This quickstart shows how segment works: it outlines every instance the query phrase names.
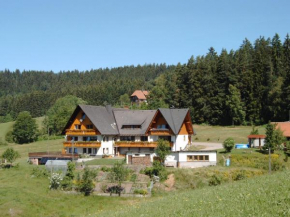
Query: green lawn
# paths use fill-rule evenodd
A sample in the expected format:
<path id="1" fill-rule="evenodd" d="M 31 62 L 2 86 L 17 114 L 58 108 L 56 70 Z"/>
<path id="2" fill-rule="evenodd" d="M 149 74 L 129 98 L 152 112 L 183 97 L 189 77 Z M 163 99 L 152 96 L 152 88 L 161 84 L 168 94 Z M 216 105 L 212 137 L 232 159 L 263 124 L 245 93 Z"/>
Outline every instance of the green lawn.
<path id="1" fill-rule="evenodd" d="M 235 143 L 247 143 L 248 141 L 247 137 L 250 133 L 253 127 L 249 126 L 234 126 L 236 127 L 230 126 L 225 127 L 221 126 L 217 126 L 199 125 L 193 125 L 194 130 L 196 134 L 193 138 L 193 142 L 218 142 L 222 143 L 225 139 L 229 137 L 233 137 L 235 139 Z M 259 130 L 259 134 L 265 134 L 265 128 L 264 126 L 260 126 L 256 128 Z"/>

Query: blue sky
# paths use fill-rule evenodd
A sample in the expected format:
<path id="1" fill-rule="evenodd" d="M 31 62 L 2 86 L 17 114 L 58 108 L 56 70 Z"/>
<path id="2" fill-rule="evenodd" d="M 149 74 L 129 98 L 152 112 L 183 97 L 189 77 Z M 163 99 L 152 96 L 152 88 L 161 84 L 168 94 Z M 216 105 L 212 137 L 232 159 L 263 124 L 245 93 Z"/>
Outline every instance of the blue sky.
<path id="1" fill-rule="evenodd" d="M 238 48 L 246 37 L 252 42 L 261 36 L 272 37 L 278 32 L 283 42 L 287 33 L 290 33 L 290 17 L 289 13 L 290 1 L 286 0 L 275 1 L 271 0 L 176 0 L 169 1 L 161 0 L 156 1 L 146 0 L 111 0 L 82 0 L 77 1 L 73 0 L 0 0 L 0 70 L 9 69 L 13 71 L 17 69 L 24 70 L 52 70 L 56 72 L 63 70 L 88 70 L 92 69 L 118 66 L 157 63 L 175 64 L 179 62 L 186 63 L 190 56 L 205 55 L 211 45 L 219 54 L 222 48 L 229 50 Z"/>

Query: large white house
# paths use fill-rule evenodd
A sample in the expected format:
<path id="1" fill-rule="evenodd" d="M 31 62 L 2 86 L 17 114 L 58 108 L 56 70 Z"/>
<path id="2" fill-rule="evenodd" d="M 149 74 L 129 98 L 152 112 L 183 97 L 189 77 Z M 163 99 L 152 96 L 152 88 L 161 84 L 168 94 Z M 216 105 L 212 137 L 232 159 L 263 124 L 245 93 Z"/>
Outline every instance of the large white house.
<path id="1" fill-rule="evenodd" d="M 189 109 L 168 109 L 162 108 L 155 110 L 133 110 L 117 108 L 87 105 L 79 105 L 74 111 L 63 132 L 67 140 L 63 144 L 64 148 L 62 153 L 71 154 L 86 154 L 92 156 L 125 156 L 127 164 L 137 164 L 150 165 L 156 155 L 154 150 L 157 146 L 157 141 L 161 139 L 169 141 L 171 152 L 164 163 L 168 166 L 179 167 L 196 167 L 216 165 L 216 151 L 186 151 L 187 146 L 191 144 L 191 139 L 194 132 L 192 125 Z"/>
<path id="2" fill-rule="evenodd" d="M 133 110 L 99 106 L 83 105 L 79 105 L 74 111 L 63 132 L 66 137 L 64 144 L 64 152 L 68 153 L 87 154 L 94 156 L 99 155 L 125 156 L 128 152 L 141 153 L 153 153 L 157 145 L 157 139 L 169 140 L 172 151 L 183 151 L 187 145 L 191 143 L 191 139 L 194 132 L 192 126 L 189 109 L 171 109 L 143 110 Z"/>

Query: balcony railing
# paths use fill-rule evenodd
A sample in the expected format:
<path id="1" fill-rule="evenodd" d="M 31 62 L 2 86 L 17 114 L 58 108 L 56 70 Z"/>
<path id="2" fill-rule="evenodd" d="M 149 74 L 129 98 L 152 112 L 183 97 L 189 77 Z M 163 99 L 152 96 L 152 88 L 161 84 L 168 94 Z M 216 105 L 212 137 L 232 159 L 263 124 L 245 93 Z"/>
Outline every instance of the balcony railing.
<path id="1" fill-rule="evenodd" d="M 64 147 L 72 147 L 72 146 L 77 148 L 78 147 L 96 148 L 102 147 L 101 146 L 101 142 L 91 141 L 81 141 L 69 142 L 70 141 L 66 142 L 63 143 Z"/>
<path id="2" fill-rule="evenodd" d="M 154 142 L 140 141 L 116 141 L 114 145 L 116 147 L 131 147 L 144 148 L 148 147 L 149 148 L 156 148 L 158 144 L 158 142 Z M 172 141 L 171 143 L 170 141 L 170 147 L 174 146 L 173 145 Z"/>
<path id="3" fill-rule="evenodd" d="M 170 135 L 170 130 L 168 129 L 162 128 L 158 129 L 160 128 L 153 128 L 150 130 L 150 134 L 153 135 L 166 135 L 170 136 L 171 134 Z"/>
<path id="4" fill-rule="evenodd" d="M 67 135 L 97 135 L 99 134 L 96 130 L 92 129 L 85 129 L 87 130 L 80 129 L 76 129 L 70 130 L 72 129 L 67 129 L 66 132 Z"/>

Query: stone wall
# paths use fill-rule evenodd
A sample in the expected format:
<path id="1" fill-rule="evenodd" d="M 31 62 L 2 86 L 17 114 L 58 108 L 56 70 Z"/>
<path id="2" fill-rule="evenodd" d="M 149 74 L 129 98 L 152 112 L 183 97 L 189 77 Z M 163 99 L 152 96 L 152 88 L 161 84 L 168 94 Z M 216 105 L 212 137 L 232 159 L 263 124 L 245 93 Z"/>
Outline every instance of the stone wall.
<path id="1" fill-rule="evenodd" d="M 135 165 L 142 165 L 151 166 L 152 164 L 150 158 L 150 156 L 145 156 L 143 157 L 132 157 L 132 164 Z"/>

